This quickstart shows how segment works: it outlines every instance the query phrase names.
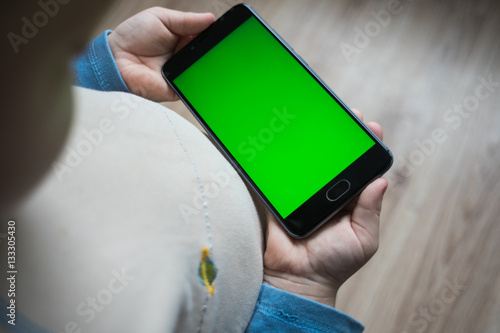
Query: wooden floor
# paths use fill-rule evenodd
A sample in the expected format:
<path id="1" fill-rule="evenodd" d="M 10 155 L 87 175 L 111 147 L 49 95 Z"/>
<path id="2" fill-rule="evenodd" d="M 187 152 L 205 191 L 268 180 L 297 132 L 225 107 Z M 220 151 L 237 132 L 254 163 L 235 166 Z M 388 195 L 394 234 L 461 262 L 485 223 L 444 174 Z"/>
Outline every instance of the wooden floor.
<path id="1" fill-rule="evenodd" d="M 500 82 L 500 57 L 500 2 L 491 0 L 473 1 L 403 0 L 389 12 L 387 6 L 395 1 L 382 0 L 372 1 L 354 0 L 322 1 L 248 0 L 250 4 L 276 29 L 349 106 L 361 109 L 369 120 L 379 121 L 385 129 L 385 141 L 395 154 L 395 165 L 387 175 L 391 183 L 384 206 L 380 249 L 374 258 L 341 289 L 337 307 L 366 324 L 366 332 L 386 333 L 391 332 L 500 332 L 500 154 Z M 123 0 L 116 3 L 98 30 L 115 27 L 122 20 L 140 10 L 155 5 L 190 11 L 212 11 L 218 16 L 237 1 L 231 0 Z M 168 105 L 187 116 L 185 108 L 178 103 Z"/>

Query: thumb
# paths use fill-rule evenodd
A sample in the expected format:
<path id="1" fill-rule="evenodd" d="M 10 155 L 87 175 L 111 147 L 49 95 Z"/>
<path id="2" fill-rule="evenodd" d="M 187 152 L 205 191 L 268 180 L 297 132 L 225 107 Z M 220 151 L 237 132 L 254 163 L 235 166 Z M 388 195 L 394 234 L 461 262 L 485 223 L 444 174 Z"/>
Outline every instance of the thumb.
<path id="1" fill-rule="evenodd" d="M 215 21 L 215 16 L 211 13 L 193 13 L 183 12 L 162 8 L 158 8 L 155 14 L 162 22 L 166 26 L 168 30 L 177 35 L 181 36 L 198 34 Z"/>
<path id="2" fill-rule="evenodd" d="M 379 178 L 370 184 L 360 195 L 352 214 L 352 221 L 364 229 L 373 237 L 378 237 L 380 214 L 382 206 L 382 200 L 388 185 L 388 181 L 383 178 Z"/>

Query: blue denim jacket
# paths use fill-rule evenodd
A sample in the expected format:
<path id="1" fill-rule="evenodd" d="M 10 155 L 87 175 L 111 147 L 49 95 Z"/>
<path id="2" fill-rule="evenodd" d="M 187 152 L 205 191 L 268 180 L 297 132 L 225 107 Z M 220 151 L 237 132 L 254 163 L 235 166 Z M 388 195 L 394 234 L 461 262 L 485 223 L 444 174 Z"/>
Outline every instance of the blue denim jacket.
<path id="1" fill-rule="evenodd" d="M 364 328 L 362 324 L 338 310 L 319 303 L 276 288 L 263 284 L 252 318 L 246 332 L 331 332 L 338 333 L 363 332 Z M 75 76 L 75 84 L 82 87 L 103 91 L 115 91 L 130 92 L 121 76 L 108 44 L 107 35 L 112 31 L 108 30 L 88 44 L 87 48 L 73 61 L 72 66 Z M 11 332 L 36 333 L 46 333 L 48 332 L 31 321 L 18 312 L 15 326 L 9 325 L 7 321 L 8 317 L 4 316 L 0 319 L 0 327 L 4 327 Z M 5 309 L 6 302 L 0 298 L 0 307 Z"/>

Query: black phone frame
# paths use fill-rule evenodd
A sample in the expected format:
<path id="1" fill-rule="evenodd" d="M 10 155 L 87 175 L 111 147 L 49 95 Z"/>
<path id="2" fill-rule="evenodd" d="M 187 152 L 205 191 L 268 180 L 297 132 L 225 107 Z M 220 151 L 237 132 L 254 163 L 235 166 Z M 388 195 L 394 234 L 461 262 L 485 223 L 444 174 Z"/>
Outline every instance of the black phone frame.
<path id="1" fill-rule="evenodd" d="M 322 80 L 309 66 L 248 4 L 238 4 L 229 10 L 166 62 L 162 69 L 162 73 L 165 79 L 219 147 L 233 165 L 264 202 L 290 235 L 296 238 L 304 238 L 316 230 L 344 207 L 347 203 L 360 194 L 365 187 L 374 180 L 384 174 L 392 166 L 393 156 L 391 152 L 376 135 L 372 132 Z M 173 82 L 179 75 L 253 15 L 309 73 L 373 140 L 375 144 L 369 150 L 333 179 L 291 214 L 285 218 L 281 216 L 249 176 L 199 114 Z M 338 200 L 332 201 L 327 199 L 327 192 L 341 180 L 348 180 L 350 187 Z"/>

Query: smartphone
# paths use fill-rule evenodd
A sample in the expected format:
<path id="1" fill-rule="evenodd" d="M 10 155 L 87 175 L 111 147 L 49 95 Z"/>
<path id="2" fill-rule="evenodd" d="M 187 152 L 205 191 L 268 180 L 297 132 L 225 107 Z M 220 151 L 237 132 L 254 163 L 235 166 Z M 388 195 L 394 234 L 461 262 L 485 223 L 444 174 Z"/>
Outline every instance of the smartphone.
<path id="1" fill-rule="evenodd" d="M 164 78 L 194 115 L 246 181 L 252 187 L 291 236 L 301 238 L 308 236 L 336 213 L 371 182 L 389 169 L 393 160 L 390 150 L 376 137 L 273 29 L 248 5 L 240 4 L 233 7 L 170 59 L 162 68 Z"/>

